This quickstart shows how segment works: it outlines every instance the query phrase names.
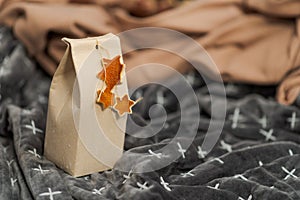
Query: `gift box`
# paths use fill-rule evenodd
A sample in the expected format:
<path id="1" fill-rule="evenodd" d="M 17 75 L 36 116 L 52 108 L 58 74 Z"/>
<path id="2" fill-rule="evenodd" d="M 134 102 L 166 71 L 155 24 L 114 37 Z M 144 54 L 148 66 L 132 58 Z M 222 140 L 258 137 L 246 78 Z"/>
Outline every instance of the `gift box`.
<path id="1" fill-rule="evenodd" d="M 126 107 L 129 103 L 126 79 L 119 38 L 111 33 L 103 36 L 83 39 L 74 39 L 62 38 L 68 45 L 65 53 L 53 78 L 50 90 L 44 152 L 45 157 L 70 174 L 76 177 L 106 170 L 112 168 L 117 160 L 122 156 L 124 140 L 124 132 L 126 124 L 127 113 L 131 111 L 130 107 L 126 110 L 122 110 L 122 105 Z M 113 94 L 111 101 L 106 101 L 109 94 Z M 118 81 L 113 85 L 109 85 L 113 80 Z M 115 75 L 117 66 L 119 75 Z M 127 100 L 124 104 L 124 99 Z"/>

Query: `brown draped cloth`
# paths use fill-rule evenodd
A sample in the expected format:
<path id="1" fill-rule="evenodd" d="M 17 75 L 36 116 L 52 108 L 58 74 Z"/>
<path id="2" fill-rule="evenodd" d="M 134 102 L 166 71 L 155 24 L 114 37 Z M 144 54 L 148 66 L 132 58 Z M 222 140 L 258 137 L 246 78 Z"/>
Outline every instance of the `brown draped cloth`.
<path id="1" fill-rule="evenodd" d="M 66 46 L 59 40 L 63 37 L 79 38 L 88 36 L 101 35 L 109 32 L 116 33 L 126 30 L 139 27 L 162 27 L 179 31 L 190 36 L 203 46 L 212 58 L 225 81 L 249 83 L 267 85 L 278 84 L 277 100 L 283 104 L 292 104 L 300 93 L 300 1 L 294 0 L 197 0 L 185 2 L 181 5 L 147 17 L 134 17 L 128 11 L 128 7 L 122 5 L 122 0 L 94 0 L 84 1 L 78 0 L 74 1 L 62 0 L 35 0 L 31 1 L 9 0 L 0 1 L 0 23 L 12 27 L 15 35 L 24 43 L 28 50 L 48 73 L 53 74 L 59 61 L 63 54 Z M 131 53 L 125 60 L 129 68 L 145 63 L 159 63 L 171 66 L 181 72 L 188 69 L 189 65 L 170 53 L 150 49 Z M 156 73 L 149 69 L 146 73 Z"/>

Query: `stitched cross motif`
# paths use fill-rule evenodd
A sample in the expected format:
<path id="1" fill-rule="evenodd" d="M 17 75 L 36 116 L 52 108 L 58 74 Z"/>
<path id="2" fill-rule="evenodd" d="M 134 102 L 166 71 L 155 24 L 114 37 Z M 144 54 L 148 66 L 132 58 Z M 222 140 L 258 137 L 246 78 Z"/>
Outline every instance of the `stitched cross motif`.
<path id="1" fill-rule="evenodd" d="M 6 161 L 7 165 L 10 167 L 14 160 L 9 160 L 11 161 Z"/>
<path id="2" fill-rule="evenodd" d="M 248 200 L 252 200 L 253 196 L 250 194 L 247 199 Z M 247 200 L 241 197 L 239 197 L 238 200 Z"/>
<path id="3" fill-rule="evenodd" d="M 160 177 L 160 182 L 161 184 L 167 191 L 171 191 L 170 186 L 169 188 L 169 183 L 165 182 L 163 178 L 164 177 Z"/>
<path id="4" fill-rule="evenodd" d="M 267 118 L 265 114 L 263 117 L 259 119 L 259 123 L 260 123 L 263 129 L 265 129 L 267 126 Z"/>
<path id="5" fill-rule="evenodd" d="M 247 181 L 248 180 L 245 176 L 241 174 L 238 174 L 233 177 L 235 178 L 241 178 L 243 180 Z"/>
<path id="6" fill-rule="evenodd" d="M 178 142 L 177 141 L 177 145 L 179 149 L 178 148 L 178 152 L 180 152 L 183 158 L 185 158 L 185 154 L 186 150 L 182 148 L 181 144 Z"/>
<path id="7" fill-rule="evenodd" d="M 232 122 L 231 128 L 233 129 L 237 128 L 239 120 L 240 114 L 240 109 L 239 108 L 235 108 L 234 113 L 233 115 L 230 115 L 230 120 L 231 118 Z"/>
<path id="8" fill-rule="evenodd" d="M 197 152 L 199 160 L 200 159 L 206 158 L 204 157 L 207 155 L 207 151 L 202 150 L 201 146 L 196 147 L 198 148 Z"/>
<path id="9" fill-rule="evenodd" d="M 38 195 L 41 196 L 49 196 L 50 200 L 54 200 L 54 195 L 57 195 L 63 193 L 60 191 L 54 191 L 54 192 L 50 189 L 52 188 L 48 188 L 48 192 L 42 193 Z"/>
<path id="10" fill-rule="evenodd" d="M 300 120 L 298 117 L 297 119 L 296 112 L 293 112 L 291 117 L 286 120 L 290 123 L 290 127 L 293 131 L 294 130 L 296 123 L 300 121 Z"/>
<path id="11" fill-rule="evenodd" d="M 290 148 L 288 151 L 290 156 L 293 156 L 294 154 L 292 150 Z"/>
<path id="12" fill-rule="evenodd" d="M 148 151 L 151 155 L 156 157 L 160 159 L 161 159 L 162 155 L 162 153 L 154 153 L 150 148 Z"/>
<path id="13" fill-rule="evenodd" d="M 35 157 L 40 158 L 42 157 L 37 153 L 37 151 L 35 147 L 33 150 L 29 150 L 27 151 L 35 156 Z"/>
<path id="14" fill-rule="evenodd" d="M 224 161 L 219 158 L 213 158 L 212 161 L 216 161 L 220 163 L 220 164 L 224 164 Z"/>
<path id="15" fill-rule="evenodd" d="M 43 131 L 35 126 L 35 123 L 32 119 L 31 121 L 31 125 L 25 125 L 24 127 L 28 129 L 31 129 L 33 134 L 36 135 L 36 133 L 43 133 Z"/>
<path id="16" fill-rule="evenodd" d="M 130 180 L 131 173 L 132 175 L 132 171 L 131 169 L 127 175 L 124 174 L 123 177 L 125 178 L 123 182 L 122 181 L 123 185 L 129 178 Z"/>
<path id="17" fill-rule="evenodd" d="M 270 140 L 275 141 L 276 139 L 276 137 L 272 135 L 273 133 L 273 129 L 271 129 L 268 131 L 261 129 L 259 131 L 260 135 L 261 133 L 264 137 L 265 135 L 265 141 L 269 141 Z"/>
<path id="18" fill-rule="evenodd" d="M 137 185 L 141 190 L 148 189 L 150 188 L 146 185 L 149 183 L 145 182 L 146 183 L 142 184 L 138 182 L 137 182 Z"/>
<path id="19" fill-rule="evenodd" d="M 231 145 L 228 144 L 223 141 L 225 140 L 221 140 L 220 142 L 221 146 L 221 149 L 227 150 L 228 152 L 232 152 L 232 148 Z"/>
<path id="20" fill-rule="evenodd" d="M 219 189 L 220 184 L 218 182 L 214 187 L 210 186 L 206 186 L 209 188 L 214 189 Z"/>
<path id="21" fill-rule="evenodd" d="M 181 176 L 184 177 L 189 177 L 196 176 L 191 172 L 193 171 L 188 171 L 190 172 L 182 173 L 181 172 Z"/>
<path id="22" fill-rule="evenodd" d="M 10 178 L 12 188 L 13 186 L 14 188 L 15 183 L 19 180 L 12 178 Z"/>
<path id="23" fill-rule="evenodd" d="M 295 174 L 294 176 L 294 174 L 296 170 L 295 168 L 290 171 L 288 170 L 283 166 L 280 168 L 287 174 L 284 179 L 285 180 L 289 178 L 289 177 L 298 178 Z"/>
<path id="24" fill-rule="evenodd" d="M 42 169 L 41 165 L 38 165 L 38 168 L 32 168 L 32 170 L 40 172 L 42 174 L 49 172 L 51 170 L 46 170 Z"/>
<path id="25" fill-rule="evenodd" d="M 102 192 L 105 188 L 106 187 L 101 187 L 99 190 L 95 189 L 94 188 L 92 193 L 94 194 L 101 195 L 104 194 Z"/>

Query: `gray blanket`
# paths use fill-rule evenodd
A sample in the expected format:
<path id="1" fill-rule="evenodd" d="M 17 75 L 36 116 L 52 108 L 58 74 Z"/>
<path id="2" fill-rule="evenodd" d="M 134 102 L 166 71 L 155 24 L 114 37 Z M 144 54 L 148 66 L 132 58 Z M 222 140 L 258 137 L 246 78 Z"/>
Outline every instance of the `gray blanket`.
<path id="1" fill-rule="evenodd" d="M 166 167 L 147 173 L 136 173 L 133 169 L 129 174 L 118 170 L 118 166 L 126 165 L 126 161 L 131 159 L 129 152 L 145 153 L 138 157 L 137 168 L 142 168 L 151 164 L 149 149 L 157 149 L 171 141 L 180 121 L 179 105 L 173 95 L 164 87 L 157 85 L 149 85 L 139 89 L 134 95 L 143 95 L 144 100 L 134 108 L 133 120 L 142 125 L 149 123 L 150 118 L 148 112 L 149 107 L 157 103 L 157 93 L 163 93 L 163 104 L 168 114 L 167 125 L 157 134 L 148 138 L 139 138 L 143 133 L 143 129 L 132 135 L 126 135 L 125 148 L 126 152 L 117 164 L 115 169 L 78 178 L 73 178 L 58 168 L 43 156 L 43 146 L 47 107 L 47 99 L 51 78 L 39 69 L 34 61 L 27 56 L 24 47 L 14 39 L 9 29 L 0 26 L 0 200 L 29 199 L 53 200 L 64 199 L 90 200 L 95 199 L 159 199 L 242 200 L 255 200 L 259 199 L 268 200 L 300 199 L 300 136 L 300 119 L 299 100 L 292 106 L 279 105 L 274 99 L 275 87 L 271 86 L 259 86 L 235 84 L 227 84 L 225 88 L 227 96 L 227 111 L 225 125 L 218 142 L 209 154 L 199 148 L 203 141 L 210 120 L 219 121 L 211 118 L 211 107 L 210 95 L 214 95 L 218 98 L 218 89 L 214 94 L 209 94 L 206 85 L 201 77 L 197 73 L 193 73 L 192 84 L 196 93 L 199 104 L 201 118 L 195 139 L 191 145 L 184 151 L 183 155 Z M 181 107 L 192 115 L 193 109 L 188 102 L 190 97 L 186 96 Z M 152 119 L 155 123 L 160 121 L 160 116 L 154 114 Z M 210 82 L 217 88 L 219 83 Z M 176 141 L 184 140 L 183 136 Z M 188 114 L 186 120 L 190 119 Z"/>

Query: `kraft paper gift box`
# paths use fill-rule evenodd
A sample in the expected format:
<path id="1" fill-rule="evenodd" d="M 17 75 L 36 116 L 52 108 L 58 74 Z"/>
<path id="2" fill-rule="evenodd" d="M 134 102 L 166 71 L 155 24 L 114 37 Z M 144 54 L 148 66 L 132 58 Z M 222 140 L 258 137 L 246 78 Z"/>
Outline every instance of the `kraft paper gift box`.
<path id="1" fill-rule="evenodd" d="M 76 177 L 110 169 L 121 156 L 123 151 L 124 137 L 127 115 L 119 116 L 110 108 L 103 109 L 100 105 L 96 104 L 96 98 L 97 89 L 103 87 L 104 82 L 96 76 L 103 68 L 103 63 L 101 58 L 111 59 L 121 54 L 121 50 L 119 38 L 111 33 L 103 36 L 83 39 L 63 39 L 68 45 L 65 53 L 53 78 L 50 89 L 46 132 L 44 153 L 45 157 L 70 174 Z M 128 94 L 125 72 L 123 69 L 122 74 L 122 79 L 120 84 L 116 85 L 114 91 L 117 96 L 122 96 Z"/>

